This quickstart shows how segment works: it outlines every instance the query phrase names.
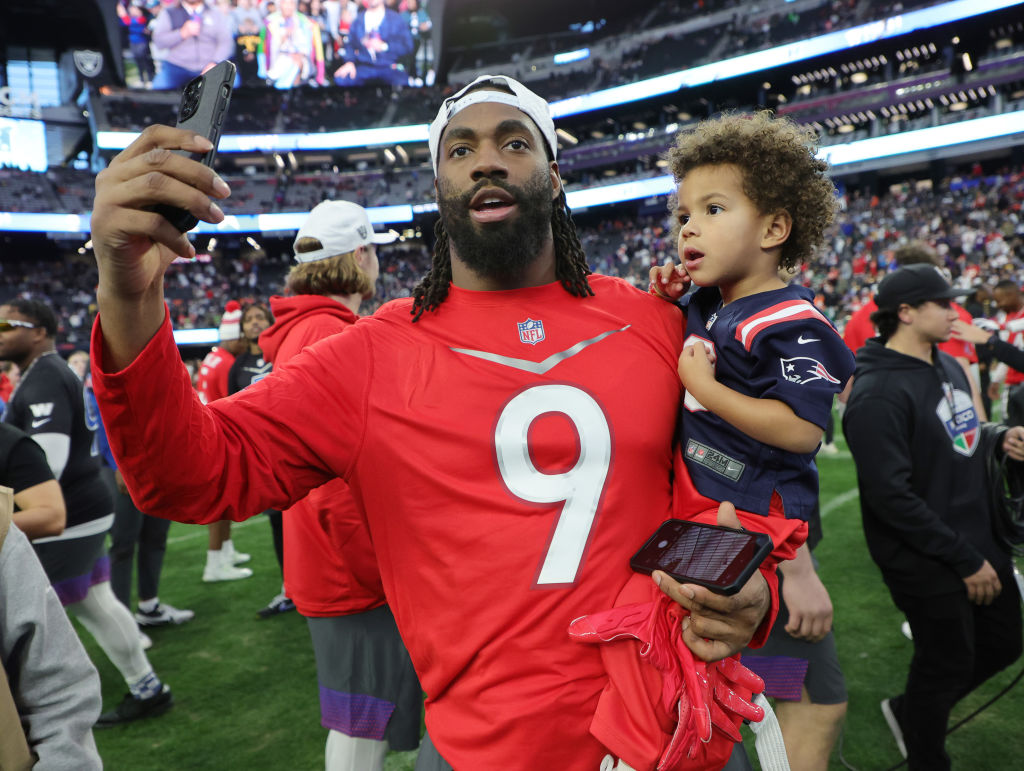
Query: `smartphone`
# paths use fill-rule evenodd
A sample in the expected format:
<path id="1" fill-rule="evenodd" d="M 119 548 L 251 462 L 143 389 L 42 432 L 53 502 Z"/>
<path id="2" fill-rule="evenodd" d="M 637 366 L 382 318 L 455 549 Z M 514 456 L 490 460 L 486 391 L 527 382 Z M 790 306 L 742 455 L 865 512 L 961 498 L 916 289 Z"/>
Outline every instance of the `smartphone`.
<path id="1" fill-rule="evenodd" d="M 222 127 L 236 77 L 236 66 L 231 62 L 226 60 L 219 63 L 203 74 L 190 81 L 183 89 L 176 126 L 194 131 L 207 137 L 213 143 L 213 148 L 205 154 L 174 151 L 212 167 L 215 159 Z M 164 204 L 153 207 L 182 233 L 195 227 L 199 220 L 188 211 Z"/>
<path id="2" fill-rule="evenodd" d="M 730 595 L 738 592 L 774 547 L 768 534 L 675 519 L 671 519 L 664 522 L 632 558 L 630 564 L 634 571 L 650 574 L 655 570 L 661 570 L 679 582 L 698 584 L 720 594 Z"/>

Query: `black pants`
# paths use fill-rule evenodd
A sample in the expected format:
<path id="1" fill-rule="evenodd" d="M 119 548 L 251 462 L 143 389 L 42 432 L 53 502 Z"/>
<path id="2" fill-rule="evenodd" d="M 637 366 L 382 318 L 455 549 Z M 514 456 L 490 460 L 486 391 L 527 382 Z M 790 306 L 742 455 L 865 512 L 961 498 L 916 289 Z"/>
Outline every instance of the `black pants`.
<path id="1" fill-rule="evenodd" d="M 147 515 L 137 509 L 129 496 L 119 492 L 116 487 L 112 470 L 104 468 L 104 478 L 110 486 L 115 501 L 114 522 L 110 531 L 111 541 L 109 552 L 110 560 L 111 586 L 115 595 L 122 603 L 131 608 L 132 577 L 137 555 L 138 569 L 138 600 L 157 598 L 170 521 Z"/>
<path id="2" fill-rule="evenodd" d="M 265 510 L 271 529 L 276 558 L 283 575 L 284 545 L 283 533 L 282 512 L 278 510 Z"/>
<path id="3" fill-rule="evenodd" d="M 945 738 L 950 712 L 958 701 L 987 679 L 1019 658 L 1022 650 L 1021 600 L 1011 570 L 1005 569 L 998 574 L 1003 589 L 991 606 L 971 604 L 965 592 L 929 597 L 920 597 L 893 593 L 894 602 L 907 616 L 913 635 L 914 651 L 901 708 L 900 720 L 908 753 L 908 768 L 912 771 L 940 771 L 950 768 L 950 760 L 945 751 Z"/>

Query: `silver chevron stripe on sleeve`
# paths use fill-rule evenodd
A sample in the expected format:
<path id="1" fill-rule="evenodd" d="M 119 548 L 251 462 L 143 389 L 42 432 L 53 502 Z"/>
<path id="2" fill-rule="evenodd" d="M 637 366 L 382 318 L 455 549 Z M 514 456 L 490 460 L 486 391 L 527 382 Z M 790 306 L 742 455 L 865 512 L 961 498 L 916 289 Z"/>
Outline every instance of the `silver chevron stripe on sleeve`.
<path id="1" fill-rule="evenodd" d="M 454 352 L 475 357 L 513 368 L 537 374 L 545 374 L 561 362 L 570 358 L 590 346 L 599 342 L 613 334 L 627 330 L 632 325 L 627 325 L 619 329 L 610 330 L 590 339 L 579 342 L 564 351 L 556 352 L 540 362 L 536 362 L 497 354 L 491 352 L 457 348 L 450 348 Z"/>

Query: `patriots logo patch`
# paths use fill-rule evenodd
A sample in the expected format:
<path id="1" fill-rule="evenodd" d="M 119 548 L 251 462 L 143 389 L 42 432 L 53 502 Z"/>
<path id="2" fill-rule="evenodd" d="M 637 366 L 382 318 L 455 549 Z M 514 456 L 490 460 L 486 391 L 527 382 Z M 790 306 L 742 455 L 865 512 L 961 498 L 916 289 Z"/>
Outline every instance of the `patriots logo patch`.
<path id="1" fill-rule="evenodd" d="M 523 322 L 518 322 L 517 325 L 520 341 L 526 344 L 535 345 L 541 342 L 545 339 L 545 332 L 542 320 L 534 320 L 529 318 Z"/>
<path id="2" fill-rule="evenodd" d="M 810 357 L 780 358 L 781 369 L 783 377 L 788 381 L 803 385 L 818 380 L 823 380 L 837 385 L 840 381 L 829 373 L 822 363 Z"/>

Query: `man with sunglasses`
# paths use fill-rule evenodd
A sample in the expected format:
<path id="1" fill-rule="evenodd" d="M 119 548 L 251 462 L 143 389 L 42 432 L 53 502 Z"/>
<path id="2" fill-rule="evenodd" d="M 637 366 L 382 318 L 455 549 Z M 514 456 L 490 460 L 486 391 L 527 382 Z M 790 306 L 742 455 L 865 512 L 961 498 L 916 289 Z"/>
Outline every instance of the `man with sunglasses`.
<path id="1" fill-rule="evenodd" d="M 985 444 L 965 371 L 936 345 L 948 340 L 958 316 L 951 299 L 968 292 L 953 289 L 935 265 L 919 264 L 900 268 L 882 281 L 875 299 L 879 309 L 871 316 L 880 336 L 869 340 L 857 356 L 856 376 L 842 424 L 856 465 L 866 541 L 897 607 L 908 617 L 915 648 L 904 693 L 882 702 L 882 712 L 911 771 L 950 769 L 944 742 L 949 713 L 954 704 L 982 682 L 1017 659 L 1021 652 L 1021 610 L 1009 552 L 993 533 Z M 1024 460 L 1024 427 L 1012 427 L 1001 436 L 997 451 L 1014 461 Z"/>
<path id="2" fill-rule="evenodd" d="M 115 597 L 110 585 L 110 564 L 104 542 L 114 520 L 112 497 L 100 474 L 99 458 L 93 454 L 94 431 L 100 417 L 86 408 L 82 382 L 55 350 L 57 319 L 50 306 L 37 300 L 13 299 L 0 306 L 0 360 L 13 361 L 22 371 L 21 379 L 6 407 L 3 419 L 28 434 L 43 450 L 54 477 L 59 481 L 66 505 L 66 526 L 60 534 L 36 538 L 32 544 L 63 607 L 81 621 L 125 679 L 130 691 L 116 708 L 100 716 L 98 728 L 165 713 L 174 702 L 169 688 L 157 677 L 144 652 L 136 623 L 128 609 Z"/>

